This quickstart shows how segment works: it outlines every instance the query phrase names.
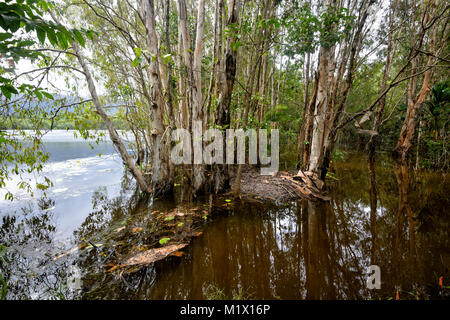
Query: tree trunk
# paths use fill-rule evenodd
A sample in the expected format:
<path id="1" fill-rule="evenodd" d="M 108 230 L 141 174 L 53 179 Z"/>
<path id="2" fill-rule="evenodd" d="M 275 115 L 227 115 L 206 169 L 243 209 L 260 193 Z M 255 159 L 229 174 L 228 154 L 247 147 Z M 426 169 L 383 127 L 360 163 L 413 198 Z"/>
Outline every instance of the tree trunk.
<path id="1" fill-rule="evenodd" d="M 225 57 L 225 81 L 221 83 L 222 74 L 217 76 L 219 93 L 218 102 L 215 115 L 215 125 L 219 127 L 223 131 L 223 135 L 225 138 L 225 131 L 230 125 L 230 110 L 231 100 L 236 74 L 237 54 L 237 50 L 234 49 L 234 44 L 237 38 L 235 35 L 231 34 L 227 36 L 225 52 L 224 59 Z M 212 175 L 214 192 L 217 193 L 222 191 L 229 187 L 229 178 L 226 164 L 213 164 L 213 173 Z M 228 0 L 228 10 L 227 26 L 228 28 L 239 23 L 239 9 L 240 5 L 239 0 Z M 226 144 L 224 138 L 223 150 L 226 151 Z M 218 19 L 222 19 L 221 15 Z"/>
<path id="2" fill-rule="evenodd" d="M 304 75 L 304 84 L 303 88 L 304 94 L 304 106 L 302 114 L 302 121 L 298 137 L 297 154 L 297 162 L 298 160 L 297 168 L 304 168 L 305 163 L 303 163 L 303 155 L 305 148 L 305 144 L 306 140 L 305 139 L 307 125 L 307 117 L 309 116 L 308 112 L 309 100 L 309 94 L 310 72 L 310 53 L 306 53 L 306 63 Z"/>
<path id="3" fill-rule="evenodd" d="M 366 149 L 368 153 L 368 157 L 370 162 L 374 162 L 375 158 L 375 139 L 377 138 L 380 127 L 381 126 L 382 118 L 386 102 L 386 98 L 384 95 L 380 100 L 376 109 L 372 127 L 372 133 L 366 146 Z M 392 62 L 392 41 L 394 29 L 393 27 L 395 4 L 391 4 L 391 9 L 389 15 L 389 31 L 387 47 L 386 60 L 380 87 L 380 95 L 387 89 L 387 83 Z"/>
<path id="4" fill-rule="evenodd" d="M 112 122 L 104 110 L 100 102 L 93 79 L 86 62 L 77 43 L 73 42 L 72 45 L 74 49 L 74 52 L 83 70 L 93 102 L 97 112 L 100 116 L 105 124 L 109 133 L 110 138 L 120 155 L 124 164 L 130 171 L 133 176 L 136 180 L 141 190 L 146 193 L 151 193 L 151 188 L 147 184 L 142 173 L 135 164 L 131 156 L 129 155 L 127 150 L 119 135 L 114 127 Z"/>
<path id="5" fill-rule="evenodd" d="M 393 152 L 394 157 L 402 162 L 405 162 L 409 151 L 412 145 L 412 141 L 414 137 L 415 130 L 417 123 L 418 115 L 421 105 L 429 91 L 429 85 L 432 72 L 432 67 L 435 63 L 435 59 L 434 55 L 435 51 L 436 26 L 435 24 L 432 28 L 430 40 L 430 49 L 429 47 L 430 54 L 426 66 L 427 70 L 425 73 L 421 88 L 416 97 L 415 92 L 417 84 L 417 76 L 413 76 L 410 80 L 408 90 L 408 104 L 407 111 L 401 130 L 397 144 Z M 411 61 L 412 68 L 411 69 L 412 74 L 416 73 L 417 63 L 417 57 Z"/>
<path id="6" fill-rule="evenodd" d="M 184 65 L 186 70 L 188 87 L 188 99 L 190 106 L 191 121 L 189 125 L 192 135 L 197 123 L 203 124 L 202 93 L 202 58 L 203 46 L 204 26 L 205 4 L 205 0 L 200 0 L 198 8 L 195 48 L 193 56 L 190 55 L 192 51 L 190 48 L 191 41 L 189 33 L 186 4 L 186 0 L 178 0 L 178 14 L 179 30 L 183 42 L 182 53 L 184 60 Z M 205 177 L 204 166 L 202 162 L 202 154 L 200 159 L 194 159 L 192 174 L 192 182 L 193 192 L 195 196 L 204 186 L 205 182 Z M 202 141 L 197 141 L 194 137 L 193 141 L 192 150 L 198 149 L 202 150 Z M 202 124 L 199 129 L 202 129 Z"/>
<path id="7" fill-rule="evenodd" d="M 195 50 L 193 60 L 193 77 L 194 81 L 192 91 L 192 121 L 203 124 L 203 111 L 202 104 L 203 100 L 202 91 L 202 60 L 203 42 L 204 30 L 205 0 L 199 0 L 197 18 L 196 41 Z M 204 167 L 203 163 L 197 164 L 194 161 L 193 172 L 193 181 L 194 193 L 197 193 L 200 189 L 204 187 L 205 177 Z M 195 141 L 193 141 L 194 145 Z M 202 146 L 201 142 L 200 146 Z"/>
<path id="8" fill-rule="evenodd" d="M 308 107 L 305 120 L 305 131 L 304 144 L 302 156 L 303 162 L 303 166 L 304 170 L 308 170 L 308 166 L 310 157 L 311 141 L 314 123 L 314 115 L 315 103 L 317 95 L 318 81 L 318 75 L 316 72 L 314 84 L 312 91 L 312 95 Z"/>
<path id="9" fill-rule="evenodd" d="M 170 142 L 170 132 L 170 128 L 165 128 L 163 115 L 164 105 L 164 100 L 163 96 L 159 65 L 160 61 L 160 55 L 156 31 L 156 26 L 154 10 L 154 0 L 141 1 L 143 16 L 147 34 L 147 50 L 155 57 L 149 61 L 150 65 L 148 69 L 148 75 L 150 79 L 149 106 L 153 129 L 151 133 L 151 150 L 153 158 L 152 169 L 152 182 L 155 196 L 171 192 L 173 188 L 173 175 L 170 169 L 170 156 L 169 152 Z"/>
<path id="10" fill-rule="evenodd" d="M 316 181 L 323 181 L 319 184 L 323 187 L 331 156 L 332 151 L 337 138 L 338 128 L 338 122 L 344 110 L 347 97 L 352 85 L 354 72 L 358 55 L 361 48 L 361 43 L 364 36 L 363 31 L 370 7 L 372 2 L 366 1 L 361 4 L 359 14 L 357 26 L 352 37 L 351 46 L 349 52 L 345 46 L 340 46 L 341 50 L 345 50 L 340 55 L 340 61 L 341 65 L 338 71 L 343 70 L 341 68 L 342 64 L 346 64 L 346 77 L 343 87 L 337 86 L 335 82 L 340 82 L 341 78 L 335 79 L 335 46 L 330 48 L 325 46 L 321 47 L 319 59 L 319 68 L 317 96 L 315 102 L 314 123 L 314 127 L 311 145 L 311 151 L 309 162 L 308 171 L 314 176 Z M 338 76 L 343 76 L 345 72 L 338 72 Z"/>
<path id="11" fill-rule="evenodd" d="M 317 94 L 315 101 L 315 107 L 313 116 L 314 118 L 314 122 L 310 156 L 308 170 L 318 176 L 321 176 L 320 170 L 321 165 L 320 161 L 323 150 L 324 135 L 328 104 L 328 79 L 329 71 L 328 73 L 329 60 L 331 52 L 329 48 L 322 47 L 319 57 L 319 68 Z"/>

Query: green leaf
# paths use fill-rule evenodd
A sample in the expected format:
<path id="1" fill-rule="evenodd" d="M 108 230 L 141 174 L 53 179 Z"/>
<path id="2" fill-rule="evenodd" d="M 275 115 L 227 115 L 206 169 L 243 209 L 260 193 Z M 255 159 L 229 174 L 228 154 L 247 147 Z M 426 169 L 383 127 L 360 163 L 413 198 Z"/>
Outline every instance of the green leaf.
<path id="1" fill-rule="evenodd" d="M 48 186 L 38 183 L 36 184 L 36 188 L 40 190 L 44 190 L 48 189 Z"/>
<path id="2" fill-rule="evenodd" d="M 36 30 L 37 36 L 39 40 L 40 43 L 43 44 L 45 43 L 46 34 L 45 30 L 40 27 L 37 27 Z"/>
<path id="3" fill-rule="evenodd" d="M 10 84 L 6 84 L 2 86 L 1 85 L 0 89 L 5 96 L 6 97 L 9 99 L 11 98 L 12 94 L 12 93 L 16 94 L 19 92 Z"/>
<path id="4" fill-rule="evenodd" d="M 20 21 L 19 19 L 13 18 L 14 19 L 9 19 L 9 23 L 7 23 L 7 27 L 8 26 L 10 31 L 15 32 L 20 28 Z"/>
<path id="5" fill-rule="evenodd" d="M 83 47 L 85 46 L 85 40 L 83 36 L 80 31 L 79 31 L 75 29 L 74 31 L 73 29 L 73 33 L 76 41 Z"/>
<path id="6" fill-rule="evenodd" d="M 132 62 L 132 66 L 135 67 L 136 67 L 140 64 L 140 60 L 142 59 L 139 58 L 135 58 Z"/>
<path id="7" fill-rule="evenodd" d="M 141 48 L 136 47 L 135 49 L 134 47 L 135 55 L 136 53 L 136 58 L 139 58 L 141 55 Z"/>
<path id="8" fill-rule="evenodd" d="M 47 98 L 51 100 L 54 100 L 53 94 L 52 96 L 50 93 L 44 91 L 40 92 Z"/>
<path id="9" fill-rule="evenodd" d="M 170 242 L 170 238 L 161 238 L 159 241 L 160 244 L 162 245 L 168 242 L 169 240 Z"/>
<path id="10" fill-rule="evenodd" d="M 0 41 L 4 41 L 12 37 L 13 36 L 12 33 L 0 33 Z"/>
<path id="11" fill-rule="evenodd" d="M 58 42 L 56 34 L 53 29 L 49 28 L 46 28 L 47 33 L 47 37 L 52 45 L 52 46 L 56 46 Z"/>
<path id="12" fill-rule="evenodd" d="M 41 101 L 43 97 L 42 98 L 42 93 L 39 91 L 37 90 L 34 92 L 36 96 L 39 100 L 40 101 Z"/>
<path id="13" fill-rule="evenodd" d="M 6 22 L 3 18 L 1 14 L 0 17 L 0 28 L 1 26 L 4 30 L 8 30 L 8 28 Z"/>
<path id="14" fill-rule="evenodd" d="M 64 49 L 67 49 L 68 47 L 68 43 L 66 35 L 62 32 L 58 32 L 56 35 L 58 40 L 59 45 Z"/>

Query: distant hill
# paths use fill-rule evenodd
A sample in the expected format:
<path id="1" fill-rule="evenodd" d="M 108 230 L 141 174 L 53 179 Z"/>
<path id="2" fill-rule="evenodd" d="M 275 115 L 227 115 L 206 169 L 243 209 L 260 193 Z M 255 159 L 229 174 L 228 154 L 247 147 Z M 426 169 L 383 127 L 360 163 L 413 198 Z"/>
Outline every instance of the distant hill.
<path id="1" fill-rule="evenodd" d="M 42 111 L 49 113 L 49 119 L 43 120 L 41 127 L 36 128 L 30 118 L 17 117 L 8 113 L 8 121 L 0 121 L 0 129 L 49 129 L 51 125 L 50 117 L 62 106 L 66 106 L 63 110 L 71 112 L 75 112 L 77 103 L 87 100 L 82 98 L 64 95 L 60 95 L 54 94 L 54 100 L 49 100 L 45 99 L 41 100 L 35 99 L 31 101 L 25 99 L 21 99 L 23 95 L 13 95 L 9 101 L 18 101 L 15 103 L 23 109 L 29 109 L 38 107 Z M 124 104 L 120 102 L 110 103 L 105 105 L 105 110 L 112 118 L 114 125 L 118 128 L 127 128 L 126 123 L 113 118 L 117 112 L 118 108 L 114 106 Z M 77 129 L 76 121 L 68 121 L 60 118 L 54 121 L 53 126 L 54 129 Z M 90 124 L 88 119 L 84 119 L 83 127 L 87 129 L 106 129 L 103 123 L 92 120 Z"/>

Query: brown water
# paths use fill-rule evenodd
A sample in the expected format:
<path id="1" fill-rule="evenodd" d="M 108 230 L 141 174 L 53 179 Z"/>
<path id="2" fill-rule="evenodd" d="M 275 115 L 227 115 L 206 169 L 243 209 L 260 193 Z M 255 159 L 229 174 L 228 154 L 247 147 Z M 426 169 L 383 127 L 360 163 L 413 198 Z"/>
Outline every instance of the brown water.
<path id="1" fill-rule="evenodd" d="M 158 264 L 156 268 L 157 280 L 151 285 L 142 285 L 146 289 L 138 296 L 160 299 L 201 299 L 216 295 L 229 298 L 239 296 L 261 299 L 331 299 L 389 298 L 394 296 L 398 287 L 400 298 L 428 297 L 436 294 L 437 282 L 436 276 L 448 276 L 449 256 L 448 228 L 450 220 L 448 213 L 448 181 L 444 181 L 439 174 L 415 174 L 403 168 L 403 176 L 396 172 L 396 168 L 377 168 L 378 209 L 370 212 L 370 180 L 363 159 L 359 158 L 337 166 L 336 173 L 340 180 L 331 184 L 335 191 L 332 203 L 317 203 L 301 201 L 286 207 L 275 207 L 243 204 L 235 204 L 233 212 L 229 215 L 220 215 L 207 227 L 202 237 L 194 242 L 181 261 L 172 261 Z M 381 290 L 370 290 L 366 289 L 367 267 L 374 264 L 381 266 Z M 411 187 L 405 186 L 401 179 L 410 179 Z M 399 197 L 399 186 L 405 198 Z"/>
<path id="2" fill-rule="evenodd" d="M 42 243 L 52 244 L 52 218 L 45 212 L 21 223 L 4 220 L 0 235 L 16 248 L 24 248 L 9 266 L 11 277 L 9 298 L 42 297 L 100 299 L 194 299 L 217 298 L 290 299 L 394 299 L 398 289 L 400 299 L 427 298 L 440 298 L 438 280 L 441 275 L 448 285 L 450 258 L 448 177 L 441 172 L 416 172 L 403 167 L 396 167 L 388 160 L 380 160 L 369 175 L 369 167 L 363 156 L 352 155 L 344 162 L 337 163 L 332 170 L 335 178 L 328 181 L 333 201 L 327 203 L 300 201 L 281 206 L 235 201 L 226 206 L 223 198 L 189 204 L 182 202 L 179 197 L 169 200 L 150 202 L 123 191 L 119 196 L 109 197 L 106 191 L 98 191 L 92 198 L 93 210 L 73 234 L 73 245 L 87 238 L 102 245 L 97 249 L 83 250 L 53 262 L 48 261 L 58 249 L 47 251 L 39 249 Z M 178 206 L 198 206 L 208 208 L 212 214 L 204 223 L 202 235 L 194 239 L 182 257 L 172 257 L 129 274 L 106 273 L 103 264 L 110 259 L 118 242 L 107 239 L 112 229 L 122 226 L 143 226 L 153 210 L 170 210 Z M 82 290 L 69 293 L 64 286 L 67 267 L 73 265 L 81 270 Z M 366 286 L 368 265 L 378 265 L 381 270 L 381 289 L 369 290 Z M 150 230 L 146 230 L 141 234 L 124 240 L 128 245 L 139 246 L 149 239 Z M 35 275 L 25 284 L 22 274 L 29 272 L 30 266 Z"/>

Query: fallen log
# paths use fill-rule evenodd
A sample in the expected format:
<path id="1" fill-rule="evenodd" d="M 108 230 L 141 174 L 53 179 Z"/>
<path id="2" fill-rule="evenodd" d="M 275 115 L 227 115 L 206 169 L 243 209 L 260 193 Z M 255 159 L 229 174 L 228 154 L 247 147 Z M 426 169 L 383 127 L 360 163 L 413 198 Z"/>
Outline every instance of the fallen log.
<path id="1" fill-rule="evenodd" d="M 159 248 L 150 249 L 143 252 L 140 252 L 130 257 L 124 261 L 120 263 L 120 268 L 131 266 L 140 265 L 147 265 L 157 261 L 165 258 L 171 254 L 187 246 L 187 243 L 182 243 L 180 244 L 174 244 L 166 246 Z"/>

